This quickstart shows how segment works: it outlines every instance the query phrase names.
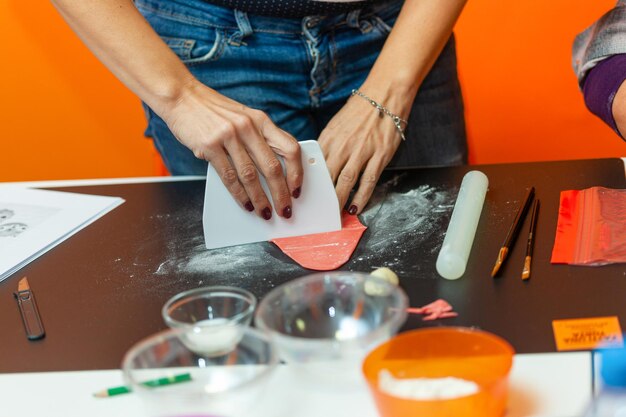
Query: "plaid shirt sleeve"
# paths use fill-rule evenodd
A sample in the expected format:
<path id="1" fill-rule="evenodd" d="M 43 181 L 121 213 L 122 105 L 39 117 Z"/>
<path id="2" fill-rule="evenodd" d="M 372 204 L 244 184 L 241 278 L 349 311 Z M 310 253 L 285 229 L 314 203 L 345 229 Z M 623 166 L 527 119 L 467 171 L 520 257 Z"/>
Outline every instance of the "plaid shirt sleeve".
<path id="1" fill-rule="evenodd" d="M 626 53 L 626 0 L 619 0 L 614 8 L 609 11 L 600 18 L 576 37 L 573 45 L 572 64 L 581 88 L 589 70 L 605 59 L 613 55 Z"/>

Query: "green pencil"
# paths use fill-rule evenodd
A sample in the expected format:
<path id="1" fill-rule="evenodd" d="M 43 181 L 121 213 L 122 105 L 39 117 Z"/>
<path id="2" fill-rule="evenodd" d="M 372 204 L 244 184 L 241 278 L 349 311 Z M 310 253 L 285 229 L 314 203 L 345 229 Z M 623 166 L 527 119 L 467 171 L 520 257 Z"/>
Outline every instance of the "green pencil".
<path id="1" fill-rule="evenodd" d="M 149 387 L 155 387 L 168 385 L 183 382 L 190 381 L 192 376 L 188 373 L 184 373 L 186 374 L 181 374 L 170 377 L 165 377 L 153 380 L 150 380 L 142 383 L 142 385 Z M 129 387 L 125 386 L 116 387 L 110 388 L 97 392 L 92 395 L 99 398 L 103 398 L 129 393 L 132 391 Z"/>

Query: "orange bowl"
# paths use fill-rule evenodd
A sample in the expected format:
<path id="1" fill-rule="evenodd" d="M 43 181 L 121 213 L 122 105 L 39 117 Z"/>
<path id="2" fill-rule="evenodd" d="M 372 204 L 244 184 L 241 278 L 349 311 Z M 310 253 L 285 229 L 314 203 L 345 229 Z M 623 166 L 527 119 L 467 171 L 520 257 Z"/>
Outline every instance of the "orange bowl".
<path id="1" fill-rule="evenodd" d="M 514 350 L 508 342 L 501 338 L 488 332 L 463 327 L 439 327 L 414 330 L 402 333 L 379 346 L 368 355 L 364 361 L 362 369 L 378 409 L 382 417 L 503 417 L 506 407 L 508 384 L 508 377 L 512 364 Z M 382 391 L 379 387 L 379 372 L 386 369 L 397 379 L 454 377 L 475 382 L 478 386 L 478 393 L 451 399 L 420 400 L 397 397 Z"/>

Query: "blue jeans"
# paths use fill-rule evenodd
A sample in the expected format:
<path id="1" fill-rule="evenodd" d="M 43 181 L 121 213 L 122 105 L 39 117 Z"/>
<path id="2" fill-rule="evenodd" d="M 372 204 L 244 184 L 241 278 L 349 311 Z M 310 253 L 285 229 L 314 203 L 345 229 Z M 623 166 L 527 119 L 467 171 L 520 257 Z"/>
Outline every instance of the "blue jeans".
<path id="1" fill-rule="evenodd" d="M 197 79 L 224 95 L 253 108 L 264 111 L 276 124 L 299 140 L 317 139 L 321 131 L 349 98 L 352 90 L 362 84 L 376 59 L 394 23 L 402 5 L 401 0 L 378 3 L 352 12 L 329 16 L 308 16 L 302 19 L 263 17 L 213 5 L 202 0 L 135 0 L 136 6 L 160 36 L 188 67 Z M 467 150 L 462 98 L 457 76 L 454 38 L 451 38 L 420 88 L 410 114 L 406 135 L 389 167 L 445 166 L 467 163 Z M 146 135 L 152 138 L 172 175 L 206 175 L 207 163 L 198 159 L 174 137 L 162 119 L 146 106 L 148 124 Z"/>

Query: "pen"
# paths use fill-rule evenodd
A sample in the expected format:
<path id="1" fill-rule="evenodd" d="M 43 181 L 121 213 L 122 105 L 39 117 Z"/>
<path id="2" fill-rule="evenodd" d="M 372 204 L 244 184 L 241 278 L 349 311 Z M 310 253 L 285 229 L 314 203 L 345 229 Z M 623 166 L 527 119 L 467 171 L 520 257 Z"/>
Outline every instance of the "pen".
<path id="1" fill-rule="evenodd" d="M 522 274 L 522 279 L 525 280 L 529 279 L 531 274 L 531 265 L 532 259 L 533 249 L 535 238 L 535 234 L 538 213 L 540 204 L 539 199 L 534 200 L 533 208 L 531 214 L 529 233 L 527 243 L 526 255 L 525 260 L 524 266 Z"/>
<path id="2" fill-rule="evenodd" d="M 527 191 L 522 204 L 519 208 L 515 218 L 507 234 L 505 241 L 500 249 L 495 265 L 490 276 L 495 277 L 506 258 L 508 254 L 509 250 L 517 236 L 524 219 L 525 215 L 534 196 L 535 189 L 532 187 Z"/>
<path id="3" fill-rule="evenodd" d="M 190 381 L 192 376 L 188 373 L 183 374 L 179 374 L 171 377 L 165 377 L 157 379 L 146 381 L 141 384 L 148 387 L 153 387 L 164 386 L 182 382 Z M 126 386 L 119 386 L 117 387 L 110 388 L 94 393 L 93 395 L 99 398 L 103 398 L 129 393 L 133 390 Z"/>

